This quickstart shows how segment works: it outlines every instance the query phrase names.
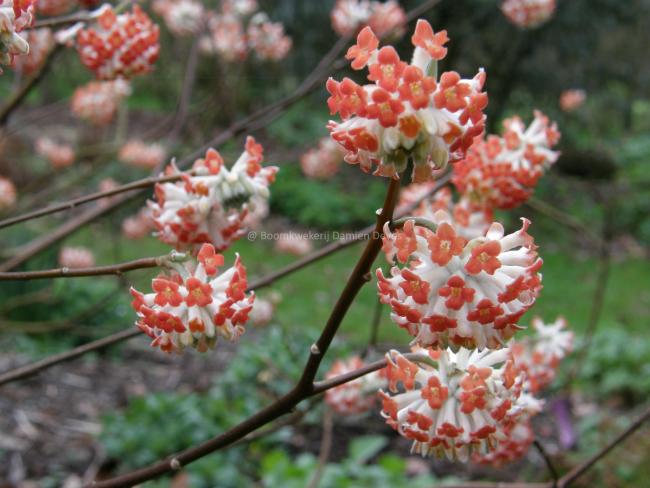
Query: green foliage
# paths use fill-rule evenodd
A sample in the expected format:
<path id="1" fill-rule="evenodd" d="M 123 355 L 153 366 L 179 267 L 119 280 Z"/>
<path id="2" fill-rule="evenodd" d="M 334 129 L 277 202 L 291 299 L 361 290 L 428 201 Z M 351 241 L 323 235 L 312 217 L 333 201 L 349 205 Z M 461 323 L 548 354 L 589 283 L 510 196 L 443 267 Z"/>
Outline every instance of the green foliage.
<path id="1" fill-rule="evenodd" d="M 273 187 L 271 202 L 272 210 L 285 216 L 301 225 L 333 230 L 348 229 L 368 225 L 371 221 L 375 211 L 381 205 L 386 183 L 380 179 L 368 177 L 357 189 L 353 185 L 356 176 L 363 179 L 364 175 L 351 174 L 346 170 L 358 172 L 357 168 L 343 167 L 340 175 L 330 182 L 324 182 L 306 179 L 297 165 L 283 165 L 280 175 Z"/>
<path id="2" fill-rule="evenodd" d="M 428 474 L 409 479 L 406 474 L 406 460 L 393 455 L 384 455 L 379 457 L 374 464 L 369 462 L 388 443 L 384 437 L 376 436 L 367 436 L 354 439 L 350 444 L 347 457 L 339 463 L 328 463 L 324 465 L 318 487 L 323 488 L 354 488 L 359 487 L 392 488 L 397 486 L 422 487 L 431 487 L 434 481 Z M 282 486 L 288 488 L 301 488 L 307 486 L 318 469 L 318 458 L 310 453 L 303 453 L 294 458 L 283 450 L 273 450 L 262 459 L 261 470 L 262 487 L 270 487 Z"/>
<path id="3" fill-rule="evenodd" d="M 583 366 L 578 380 L 582 387 L 586 389 L 597 398 L 602 399 L 618 396 L 628 403 L 643 402 L 650 390 L 650 339 L 642 336 L 634 336 L 623 329 L 603 329 L 594 338 Z M 571 371 L 571 364 L 567 364 L 563 371 Z"/>
<path id="4" fill-rule="evenodd" d="M 120 469 L 126 469 L 144 465 L 172 452 L 182 450 L 205 440 L 216 433 L 223 431 L 246 418 L 289 390 L 296 380 L 312 339 L 304 332 L 296 331 L 286 335 L 277 329 L 268 329 L 255 341 L 242 343 L 235 357 L 228 361 L 223 372 L 215 376 L 214 386 L 205 394 L 171 393 L 160 393 L 133 399 L 125 411 L 109 415 L 105 418 L 101 440 L 108 454 L 120 460 Z M 251 476 L 257 476 L 257 466 L 263 453 L 286 437 L 290 430 L 284 429 L 259 441 L 234 447 L 222 453 L 217 453 L 189 467 L 188 471 L 193 481 L 192 486 L 240 486 L 248 484 Z"/>

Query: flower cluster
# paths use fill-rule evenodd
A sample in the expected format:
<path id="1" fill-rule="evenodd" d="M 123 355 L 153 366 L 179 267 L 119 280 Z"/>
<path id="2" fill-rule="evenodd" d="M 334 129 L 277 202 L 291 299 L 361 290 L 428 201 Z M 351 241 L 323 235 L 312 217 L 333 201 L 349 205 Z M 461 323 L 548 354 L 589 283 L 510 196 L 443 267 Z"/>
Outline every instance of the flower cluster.
<path id="1" fill-rule="evenodd" d="M 376 391 L 387 386 L 386 371 L 387 370 L 383 369 L 361 377 L 357 379 L 327 390 L 325 397 L 326 403 L 337 413 L 343 415 L 352 415 L 364 413 L 374 407 L 377 399 Z M 353 356 L 345 360 L 337 360 L 326 375 L 326 379 L 331 379 L 343 374 L 349 373 L 357 370 L 365 366 L 364 361 L 358 356 Z"/>
<path id="2" fill-rule="evenodd" d="M 29 45 L 29 54 L 16 57 L 14 61 L 14 70 L 25 75 L 29 75 L 37 71 L 42 65 L 47 55 L 54 46 L 54 39 L 52 32 L 49 28 L 42 28 L 38 29 L 32 29 L 26 32 L 25 38 Z"/>
<path id="3" fill-rule="evenodd" d="M 420 204 L 412 213 L 412 215 L 430 220 L 434 220 L 436 212 L 440 210 L 445 210 L 452 220 L 452 224 L 460 236 L 470 240 L 475 238 L 484 236 L 493 221 L 493 212 L 489 208 L 476 209 L 467 198 L 462 197 L 456 202 L 453 201 L 452 193 L 450 188 L 446 187 L 436 192 L 433 196 L 424 199 Z"/>
<path id="4" fill-rule="evenodd" d="M 0 176 L 0 211 L 3 211 L 9 209 L 14 206 L 17 197 L 17 193 L 16 188 L 12 181 L 8 178 Z"/>
<path id="5" fill-rule="evenodd" d="M 559 363 L 572 350 L 574 334 L 566 329 L 566 320 L 560 316 L 554 323 L 546 324 L 537 316 L 532 321 L 533 335 L 527 336 L 520 340 L 513 341 L 510 345 L 517 367 L 526 373 L 526 390 L 534 394 L 549 385 L 554 380 Z"/>
<path id="6" fill-rule="evenodd" d="M 204 21 L 204 8 L 201 2 L 194 0 L 155 0 L 152 5 L 154 12 L 163 17 L 165 23 L 172 34 L 181 37 L 196 34 L 202 26 Z"/>
<path id="7" fill-rule="evenodd" d="M 47 137 L 41 137 L 36 140 L 35 146 L 37 154 L 38 154 L 49 162 L 53 168 L 57 169 L 69 166 L 73 164 L 76 156 L 74 149 L 70 145 L 62 143 L 58 143 Z"/>
<path id="8" fill-rule="evenodd" d="M 485 80 L 485 74 L 482 70 L 472 79 L 462 79 L 457 72 L 443 72 L 439 79 L 435 75 L 438 61 L 446 56 L 447 31 L 435 33 L 427 21 L 419 20 L 411 40 L 415 48 L 411 64 L 404 63 L 391 45 L 379 48 L 379 41 L 371 29 L 366 27 L 358 34 L 357 43 L 348 50 L 347 58 L 352 60 L 352 67 L 358 70 L 368 66 L 370 84 L 362 86 L 347 78 L 340 82 L 331 79 L 326 83 L 329 94 L 328 104 L 332 114 L 339 113 L 342 122 L 331 121 L 328 125 L 332 138 L 344 148 L 346 161 L 351 164 L 359 164 L 364 172 L 370 172 L 376 164 L 375 174 L 395 178 L 406 168 L 409 158 L 414 162 L 413 181 L 424 181 L 430 179 L 434 170 L 463 158 L 474 138 L 484 132 L 484 110 L 488 102 L 487 95 L 481 91 Z"/>
<path id="9" fill-rule="evenodd" d="M 579 108 L 585 103 L 586 99 L 586 91 L 582 89 L 569 89 L 571 90 L 566 90 L 561 94 L 559 102 L 561 109 L 566 112 L 571 112 Z"/>
<path id="10" fill-rule="evenodd" d="M 209 244 L 204 244 L 198 253 L 197 259 L 179 263 L 173 255 L 167 264 L 172 270 L 169 274 L 160 275 L 152 281 L 152 293 L 143 294 L 132 288 L 131 293 L 134 299 L 132 305 L 138 316 L 136 324 L 143 332 L 153 339 L 152 346 L 157 347 L 166 352 L 180 352 L 186 347 L 193 347 L 202 352 L 215 347 L 218 335 L 232 342 L 244 333 L 244 326 L 254 302 L 254 293 L 246 294 L 247 282 L 246 271 L 238 255 L 233 266 L 218 274 L 218 268 L 224 265 L 224 258 Z"/>
<path id="11" fill-rule="evenodd" d="M 545 172 L 559 157 L 559 153 L 551 149 L 559 142 L 560 134 L 555 123 L 551 123 L 548 118 L 539 111 L 535 111 L 533 122 L 527 128 L 520 117 L 513 117 L 504 121 L 504 132 L 502 136 L 491 135 L 485 139 L 477 138 L 464 160 L 453 166 L 453 182 L 458 190 L 462 194 L 478 207 L 485 208 L 511 209 L 524 203 L 530 196 L 539 179 Z"/>
<path id="12" fill-rule="evenodd" d="M 309 178 L 320 180 L 327 180 L 334 176 L 339 170 L 340 165 L 343 159 L 343 155 L 340 146 L 334 141 L 328 137 L 320 140 L 317 148 L 311 149 L 302 155 L 300 160 L 300 164 L 303 174 Z"/>
<path id="13" fill-rule="evenodd" d="M 150 72 L 159 54 L 159 29 L 139 6 L 135 5 L 131 12 L 117 14 L 109 7 L 103 9 L 97 20 L 97 26 L 78 31 L 77 46 L 81 61 L 87 67 L 94 72 L 97 78 L 103 80 L 112 80 L 118 78 L 130 78 L 136 75 Z"/>
<path id="14" fill-rule="evenodd" d="M 305 236 L 298 232 L 281 233 L 275 244 L 275 250 L 281 253 L 291 254 L 299 257 L 308 254 L 313 251 L 313 246 L 312 241 Z"/>
<path id="15" fill-rule="evenodd" d="M 440 209 L 429 226 L 417 225 L 415 220 L 407 220 L 402 228 L 393 233 L 387 223 L 384 232 L 384 250 L 388 258 L 408 265 L 400 269 L 397 265 L 391 269 L 391 276 L 386 279 L 381 269 L 377 270 L 379 295 L 382 302 L 390 305 L 392 310 L 391 319 L 415 338 L 414 342 L 422 346 L 485 348 L 501 348 L 520 327 L 516 324 L 520 318 L 533 304 L 541 288 L 541 276 L 538 271 L 543 263 L 537 254 L 533 239 L 527 232 L 530 222 L 524 218 L 522 229 L 506 236 L 500 223 L 492 223 L 484 235 L 468 241 L 461 236 L 450 215 Z"/>
<path id="16" fill-rule="evenodd" d="M 223 250 L 244 233 L 243 221 L 249 209 L 258 198 L 267 199 L 269 195 L 269 184 L 273 182 L 278 168 L 274 166 L 262 167 L 263 149 L 252 137 L 247 137 L 245 150 L 232 167 L 227 169 L 221 156 L 215 149 L 209 149 L 205 157 L 195 161 L 192 174 L 182 173 L 172 164 L 167 170 L 167 175 L 180 174 L 182 179 L 180 182 L 157 184 L 155 192 L 156 201 L 149 203 L 160 240 L 179 249 L 191 248 L 204 243 L 211 243 L 219 250 Z"/>
<path id="17" fill-rule="evenodd" d="M 87 268 L 95 266 L 95 258 L 92 251 L 84 247 L 64 247 L 59 251 L 58 261 L 60 266 L 63 267 L 72 269 Z"/>
<path id="18" fill-rule="evenodd" d="M 18 34 L 26 27 L 32 24 L 33 20 L 33 0 L 0 0 L 0 75 L 2 72 L 1 65 L 12 65 L 15 56 L 28 54 L 30 49 L 28 42 Z"/>
<path id="19" fill-rule="evenodd" d="M 219 12 L 210 12 L 208 16 L 209 35 L 202 37 L 200 44 L 201 51 L 207 54 L 216 54 L 223 59 L 229 62 L 240 61 L 244 59 L 253 51 L 259 59 L 277 61 L 285 58 L 292 46 L 292 40 L 285 34 L 283 24 L 271 22 L 264 12 L 253 13 L 259 8 L 254 0 L 232 0 L 223 2 Z"/>
<path id="20" fill-rule="evenodd" d="M 128 239 L 137 240 L 145 237 L 150 234 L 154 229 L 154 223 L 151 215 L 151 211 L 148 207 L 144 207 L 136 215 L 126 218 L 122 223 L 122 234 Z"/>
<path id="21" fill-rule="evenodd" d="M 114 118 L 121 100 L 130 94 L 131 90 L 128 82 L 119 79 L 112 81 L 93 81 L 76 89 L 72 97 L 71 104 L 71 109 L 74 115 L 95 125 L 105 125 L 110 123 Z"/>
<path id="22" fill-rule="evenodd" d="M 539 26 L 548 21 L 552 16 L 555 10 L 555 0 L 504 0 L 501 6 L 501 10 L 509 21 L 521 28 L 534 28 Z"/>
<path id="23" fill-rule="evenodd" d="M 58 16 L 69 12 L 78 3 L 77 0 L 36 0 L 34 4 L 35 8 L 37 14 L 45 16 Z"/>
<path id="24" fill-rule="evenodd" d="M 354 36 L 363 26 L 369 26 L 378 36 L 383 37 L 388 34 L 392 34 L 396 37 L 401 37 L 404 32 L 403 26 L 406 20 L 405 12 L 396 0 L 389 0 L 385 2 L 366 0 L 337 0 L 331 14 L 332 27 L 340 36 Z"/>
<path id="25" fill-rule="evenodd" d="M 526 413 L 527 403 L 521 401 L 521 375 L 515 370 L 508 349 L 480 351 L 461 348 L 455 353 L 448 349 L 439 350 L 416 348 L 417 361 L 412 361 L 395 350 L 387 354 L 388 392 L 379 392 L 383 399 L 382 415 L 387 419 L 387 423 L 405 437 L 413 440 L 412 451 L 423 456 L 435 455 L 455 460 L 467 461 L 473 453 L 486 453 L 507 437 L 505 431 L 507 423 Z"/>
<path id="26" fill-rule="evenodd" d="M 268 325 L 272 320 L 275 309 L 274 301 L 262 299 L 257 296 L 249 316 L 252 324 L 257 327 L 262 327 Z"/>
<path id="27" fill-rule="evenodd" d="M 128 141 L 123 145 L 118 154 L 118 159 L 125 164 L 136 167 L 151 170 L 161 166 L 166 156 L 166 149 L 159 143 L 147 144 L 142 141 L 133 139 Z"/>

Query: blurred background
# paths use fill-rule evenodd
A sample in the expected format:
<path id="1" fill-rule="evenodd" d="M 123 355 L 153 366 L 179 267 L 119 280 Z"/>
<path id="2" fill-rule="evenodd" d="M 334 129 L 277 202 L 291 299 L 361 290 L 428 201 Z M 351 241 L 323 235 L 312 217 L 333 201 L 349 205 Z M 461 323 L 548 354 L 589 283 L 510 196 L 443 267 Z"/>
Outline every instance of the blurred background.
<path id="1" fill-rule="evenodd" d="M 537 108 L 559 123 L 561 159 L 540 182 L 531 203 L 496 218 L 512 228 L 523 215 L 534 221 L 531 229 L 543 259 L 544 291 L 522 325 L 536 314 L 548 322 L 564 315 L 580 346 L 589 330 L 594 336 L 569 389 L 566 380 L 580 354 L 568 357 L 554 386 L 546 391 L 546 408 L 534 421 L 534 430 L 560 469 L 567 469 L 595 452 L 630 422 L 650 394 L 650 337 L 647 332 L 650 303 L 650 173 L 647 166 L 650 155 L 650 0 L 559 0 L 553 18 L 535 29 L 523 30 L 507 21 L 496 0 L 444 0 L 424 14 L 436 30 L 447 29 L 451 42 L 440 68 L 471 77 L 480 66 L 487 71 L 488 132 L 500 132 L 502 119 L 517 114 L 528 122 Z M 361 249 L 357 244 L 260 291 L 259 296 L 273 304 L 274 312 L 268 323 L 252 326 L 236 346 L 220 344 L 214 353 L 168 356 L 150 348 L 143 336 L 50 369 L 34 377 L 0 387 L 0 486 L 76 487 L 85 476 L 116 474 L 154 461 L 227 429 L 288 390 L 300 373 L 308 346 L 319 333 Z M 284 59 L 271 62 L 251 57 L 235 62 L 197 50 L 196 38 L 174 36 L 145 1 L 143 7 L 161 27 L 161 54 L 153 73 L 134 80 L 112 123 L 97 126 L 80 121 L 69 109 L 74 90 L 93 79 L 72 48 L 57 54 L 46 75 L 0 132 L 0 174 L 13 180 L 18 195 L 14 208 L 2 210 L 0 219 L 104 188 L 148 176 L 152 168 L 120 162 L 116 151 L 132 138 L 163 145 L 166 159 L 189 155 L 236 120 L 293 92 L 338 39 L 329 20 L 334 1 L 259 0 L 259 6 L 273 22 L 281 22 L 293 45 Z M 327 417 L 322 401 L 301 405 L 296 423 L 198 461 L 176 476 L 144 486 L 205 487 L 274 486 L 428 486 L 465 479 L 538 481 L 548 479 L 540 453 L 532 449 L 521 461 L 498 469 L 409 457 L 409 442 L 393 433 L 375 410 L 359 418 Z M 323 84 L 253 135 L 264 145 L 266 163 L 281 167 L 271 191 L 270 214 L 256 229 L 268 232 L 351 232 L 370 224 L 382 201 L 386 182 L 343 163 L 325 179 L 305 177 L 300 157 L 327 135 L 327 93 Z M 141 269 L 126 276 L 0 283 L 0 372 L 128 328 L 134 321 L 127 287 L 146 288 L 155 272 Z M 169 248 L 124 221 L 135 216 L 152 193 L 146 191 L 20 265 L 31 270 L 57 267 L 63 248 L 88 248 L 97 266 L 166 253 Z M 644 487 L 650 473 L 650 438 L 646 431 L 612 453 L 574 486 L 591 487 Z M 327 243 L 316 241 L 278 247 L 274 241 L 240 239 L 225 256 L 228 263 L 236 251 L 243 256 L 250 278 L 260 277 L 295 260 L 296 256 Z M 366 350 L 377 301 L 374 283 L 364 288 L 344 322 L 329 358 Z M 0 230 L 0 256 L 6 261 L 39 236 L 47 235 L 85 211 L 84 207 Z M 408 343 L 410 338 L 390 322 L 387 307 L 382 309 L 375 352 Z M 58 165 L 36 146 L 43 136 L 75 149 L 74 163 Z M 197 57 L 195 75 L 182 126 L 175 117 L 192 57 Z M 0 80 L 0 95 L 6 102 L 27 76 L 6 69 Z M 239 136 L 218 147 L 229 164 L 240 154 L 244 137 Z M 559 102 L 566 90 L 582 90 L 586 97 L 574 106 Z M 335 440 L 325 460 L 319 459 L 325 431 Z M 409 34 L 394 43 L 400 53 L 410 53 Z M 421 2 L 401 0 L 406 12 Z M 201 2 L 216 9 L 219 1 Z"/>

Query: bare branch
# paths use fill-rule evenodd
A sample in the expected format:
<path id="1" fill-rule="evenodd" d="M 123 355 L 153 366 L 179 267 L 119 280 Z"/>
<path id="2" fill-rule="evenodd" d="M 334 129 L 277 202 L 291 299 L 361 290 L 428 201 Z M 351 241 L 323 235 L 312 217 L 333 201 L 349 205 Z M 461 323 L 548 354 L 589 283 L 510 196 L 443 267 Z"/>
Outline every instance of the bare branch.
<path id="1" fill-rule="evenodd" d="M 545 463 L 553 481 L 553 488 L 556 488 L 558 483 L 559 477 L 558 473 L 547 451 L 538 439 L 534 439 L 533 444 L 543 459 Z"/>

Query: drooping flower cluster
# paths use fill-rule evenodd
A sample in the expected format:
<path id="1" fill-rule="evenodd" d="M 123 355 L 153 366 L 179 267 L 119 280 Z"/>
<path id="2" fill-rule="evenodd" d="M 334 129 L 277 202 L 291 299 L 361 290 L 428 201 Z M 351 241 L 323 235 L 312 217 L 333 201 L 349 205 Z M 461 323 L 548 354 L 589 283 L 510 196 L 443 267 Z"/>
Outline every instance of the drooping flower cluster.
<path id="1" fill-rule="evenodd" d="M 97 26 L 81 30 L 77 36 L 77 47 L 82 63 L 94 73 L 99 80 L 113 80 L 117 78 L 130 78 L 136 75 L 143 74 L 150 72 L 159 54 L 159 29 L 139 6 L 135 5 L 131 12 L 117 14 L 109 7 L 103 9 L 97 21 Z"/>
<path id="2" fill-rule="evenodd" d="M 26 27 L 32 24 L 33 20 L 33 0 L 0 0 L 0 75 L 2 72 L 1 65 L 12 65 L 15 56 L 24 55 L 28 54 L 30 49 L 28 42 L 18 34 Z"/>
<path id="3" fill-rule="evenodd" d="M 542 410 L 543 401 L 536 399 L 533 395 L 538 393 L 552 382 L 560 361 L 572 350 L 573 333 L 565 331 L 566 323 L 563 318 L 558 318 L 555 323 L 546 325 L 538 318 L 534 318 L 532 322 L 534 335 L 510 342 L 509 347 L 512 353 L 513 367 L 523 379 L 521 397 L 529 406 L 526 410 L 526 414 L 507 419 L 504 429 L 507 438 L 500 442 L 495 449 L 485 454 L 474 454 L 472 461 L 479 463 L 500 466 L 506 463 L 514 461 L 525 455 L 534 439 L 534 435 L 531 425 L 531 418 Z"/>
<path id="4" fill-rule="evenodd" d="M 95 258 L 91 250 L 85 247 L 77 246 L 79 247 L 72 247 L 66 246 L 61 249 L 59 253 L 58 260 L 60 266 L 65 268 L 76 269 L 93 267 L 95 264 Z"/>
<path id="5" fill-rule="evenodd" d="M 48 161 L 54 169 L 58 169 L 69 166 L 73 164 L 76 156 L 73 147 L 68 144 L 56 142 L 48 137 L 40 137 L 35 142 L 36 153 Z"/>
<path id="6" fill-rule="evenodd" d="M 530 222 L 524 218 L 520 231 L 506 235 L 502 224 L 492 223 L 485 235 L 468 241 L 460 235 L 449 214 L 439 210 L 434 216 L 435 230 L 416 224 L 414 220 L 407 220 L 403 227 L 393 233 L 387 224 L 384 230 L 384 250 L 388 258 L 407 265 L 400 269 L 397 265 L 391 269 L 391 276 L 386 279 L 381 269 L 377 270 L 379 295 L 382 302 L 392 307 L 391 319 L 415 338 L 414 342 L 422 346 L 482 348 L 502 348 L 519 328 L 517 321 L 533 304 L 541 288 L 541 276 L 538 271 L 543 263 L 537 254 L 533 239 L 527 232 Z"/>
<path id="7" fill-rule="evenodd" d="M 118 159 L 122 162 L 128 165 L 140 168 L 152 170 L 160 166 L 163 162 L 166 156 L 166 150 L 162 145 L 157 143 L 149 144 L 142 142 L 144 141 L 134 139 L 128 141 L 123 145 L 118 154 Z"/>
<path id="8" fill-rule="evenodd" d="M 526 390 L 534 394 L 549 385 L 554 380 L 559 363 L 566 355 L 572 351 L 574 334 L 566 329 L 567 324 L 564 318 L 558 317 L 554 323 L 546 324 L 538 317 L 534 317 L 531 323 L 534 334 L 512 342 L 510 346 L 515 360 L 516 366 L 525 373 L 526 381 L 525 386 Z"/>
<path id="9" fill-rule="evenodd" d="M 208 18 L 209 35 L 202 37 L 200 44 L 201 51 L 207 54 L 216 54 L 226 61 L 230 62 L 243 60 L 252 52 L 256 54 L 259 59 L 277 61 L 285 58 L 292 46 L 292 40 L 285 34 L 283 24 L 271 22 L 264 12 L 254 13 L 258 6 L 256 2 L 251 0 L 230 0 L 222 3 L 220 12 L 210 12 Z"/>
<path id="10" fill-rule="evenodd" d="M 152 293 L 143 294 L 132 288 L 131 293 L 134 299 L 132 305 L 138 316 L 136 325 L 153 340 L 151 345 L 167 352 L 180 352 L 186 347 L 192 347 L 202 352 L 215 347 L 218 337 L 233 341 L 244 333 L 244 326 L 254 302 L 254 293 L 246 294 L 247 280 L 246 271 L 238 255 L 233 266 L 219 273 L 218 268 L 224 265 L 224 258 L 209 244 L 203 244 L 196 258 L 182 263 L 174 262 L 175 258 L 170 258 L 168 265 L 171 269 L 171 273 L 160 275 L 152 281 Z"/>
<path id="11" fill-rule="evenodd" d="M 205 20 L 205 13 L 204 8 L 201 2 L 194 0 L 155 0 L 152 5 L 154 12 L 163 17 L 164 22 L 172 34 L 181 37 L 196 34 L 201 28 Z"/>
<path id="12" fill-rule="evenodd" d="M 340 146 L 330 138 L 327 137 L 320 140 L 317 148 L 311 149 L 302 155 L 300 160 L 300 164 L 303 174 L 309 178 L 320 180 L 327 180 L 334 176 L 339 170 L 340 165 L 343 159 L 343 155 Z"/>
<path id="13" fill-rule="evenodd" d="M 325 397 L 326 403 L 337 413 L 343 415 L 352 415 L 364 413 L 375 406 L 377 400 L 376 391 L 387 387 L 386 370 L 382 369 L 343 384 L 334 388 L 327 390 Z M 345 360 L 336 360 L 326 375 L 326 379 L 331 379 L 343 374 L 349 373 L 361 368 L 366 365 L 363 360 L 358 356 L 353 356 Z"/>
<path id="14" fill-rule="evenodd" d="M 268 325 L 274 317 L 275 305 L 273 301 L 266 299 L 261 299 L 260 297 L 256 297 L 255 302 L 249 315 L 251 324 L 257 327 L 262 327 Z"/>
<path id="15" fill-rule="evenodd" d="M 475 238 L 484 236 L 493 221 L 493 212 L 488 208 L 477 209 L 471 204 L 467 198 L 461 197 L 458 202 L 454 202 L 451 189 L 446 186 L 438 191 L 431 197 L 424 200 L 421 203 L 412 213 L 412 215 L 430 220 L 434 220 L 436 212 L 443 210 L 452 218 L 452 224 L 460 236 L 470 240 Z"/>
<path id="16" fill-rule="evenodd" d="M 138 213 L 125 219 L 122 223 L 122 234 L 128 239 L 137 240 L 145 237 L 151 234 L 155 227 L 153 221 L 151 214 L 151 210 L 147 207 L 143 207 Z"/>
<path id="17" fill-rule="evenodd" d="M 406 20 L 405 12 L 396 0 L 389 0 L 384 2 L 365 0 L 337 0 L 331 14 L 332 27 L 340 36 L 354 36 L 363 26 L 369 26 L 380 38 L 390 33 L 397 37 L 401 37 L 404 32 L 403 28 Z"/>
<path id="18" fill-rule="evenodd" d="M 531 195 L 539 179 L 558 158 L 560 154 L 552 149 L 559 141 L 560 134 L 555 123 L 551 123 L 548 118 L 539 111 L 535 111 L 533 122 L 527 128 L 520 117 L 513 117 L 504 121 L 504 132 L 502 136 L 491 135 L 484 139 L 477 138 L 467 154 L 466 158 L 453 166 L 453 182 L 458 190 L 462 194 L 474 205 L 480 208 L 511 209 L 524 203 Z"/>
<path id="19" fill-rule="evenodd" d="M 192 248 L 204 243 L 211 243 L 218 250 L 223 250 L 244 233 L 243 221 L 249 209 L 258 198 L 268 199 L 270 183 L 274 181 L 278 168 L 274 166 L 262 167 L 263 149 L 250 135 L 246 140 L 245 150 L 232 167 L 227 169 L 221 156 L 215 149 L 208 149 L 205 158 L 197 159 L 193 166 L 193 175 L 179 172 L 173 164 L 167 168 L 167 175 L 182 174 L 182 181 L 166 183 L 156 185 L 156 201 L 149 203 L 160 240 L 179 249 Z"/>
<path id="20" fill-rule="evenodd" d="M 519 27 L 528 29 L 537 27 L 548 21 L 552 16 L 555 10 L 555 0 L 504 0 L 501 6 L 501 10 L 509 21 Z"/>
<path id="21" fill-rule="evenodd" d="M 69 12 L 78 3 L 77 0 L 35 0 L 35 9 L 37 14 L 45 16 L 58 16 Z"/>
<path id="22" fill-rule="evenodd" d="M 487 94 L 481 91 L 485 80 L 485 74 L 482 70 L 472 79 L 462 79 L 457 72 L 443 72 L 439 79 L 435 75 L 438 61 L 446 56 L 447 31 L 435 33 L 427 21 L 419 20 L 411 40 L 415 48 L 411 65 L 401 61 L 393 46 L 378 47 L 380 42 L 368 26 L 360 32 L 356 44 L 348 50 L 347 58 L 352 60 L 352 68 L 359 70 L 368 66 L 370 84 L 362 86 L 347 78 L 340 82 L 331 79 L 326 83 L 330 96 L 328 103 L 331 113 L 339 113 L 343 122 L 330 121 L 328 125 L 332 138 L 344 148 L 346 162 L 358 165 L 367 173 L 377 166 L 373 174 L 396 178 L 406 167 L 410 158 L 414 163 L 413 181 L 424 181 L 430 179 L 434 170 L 463 158 L 474 138 L 483 132 L 485 118 L 483 111 L 487 104 Z"/>
<path id="23" fill-rule="evenodd" d="M 25 55 L 14 58 L 14 70 L 25 75 L 30 75 L 39 69 L 42 65 L 48 53 L 54 46 L 54 39 L 52 32 L 49 28 L 29 29 L 24 35 L 29 45 L 29 53 Z"/>
<path id="24" fill-rule="evenodd" d="M 17 194 L 16 188 L 12 181 L 8 178 L 0 176 L 0 211 L 3 211 L 9 209 L 15 205 Z"/>
<path id="25" fill-rule="evenodd" d="M 561 109 L 566 112 L 571 112 L 579 108 L 585 103 L 586 99 L 586 91 L 582 89 L 569 89 L 571 90 L 566 90 L 561 94 L 559 102 Z"/>
<path id="26" fill-rule="evenodd" d="M 114 118 L 122 99 L 131 93 L 131 89 L 129 83 L 123 80 L 118 79 L 113 81 L 93 81 L 76 89 L 72 97 L 71 104 L 71 110 L 76 116 L 93 124 L 98 125 L 105 125 L 110 123 Z"/>
<path id="27" fill-rule="evenodd" d="M 383 399 L 382 415 L 387 419 L 387 423 L 405 437 L 413 441 L 412 452 L 427 456 L 434 455 L 455 460 L 467 461 L 473 453 L 486 453 L 497 446 L 498 442 L 506 439 L 506 423 L 526 413 L 527 403 L 520 401 L 522 376 L 514 369 L 508 349 L 479 351 L 461 348 L 455 353 L 448 349 L 439 350 L 416 348 L 419 359 L 412 361 L 395 350 L 387 353 L 388 392 L 379 392 Z"/>

